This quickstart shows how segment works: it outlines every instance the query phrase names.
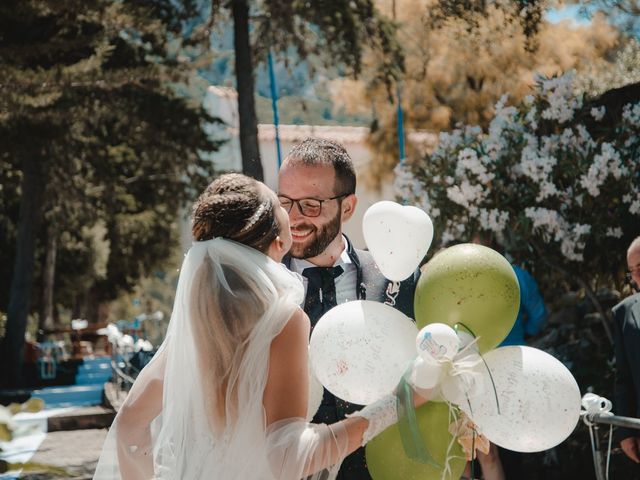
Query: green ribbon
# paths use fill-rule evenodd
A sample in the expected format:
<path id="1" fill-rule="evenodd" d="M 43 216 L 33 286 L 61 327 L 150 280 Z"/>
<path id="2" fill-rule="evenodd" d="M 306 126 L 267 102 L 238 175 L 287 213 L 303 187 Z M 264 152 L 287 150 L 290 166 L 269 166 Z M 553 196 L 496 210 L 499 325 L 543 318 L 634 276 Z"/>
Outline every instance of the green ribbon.
<path id="1" fill-rule="evenodd" d="M 410 374 L 412 366 L 410 366 L 406 373 L 402 377 L 398 386 L 396 395 L 397 401 L 398 425 L 404 451 L 409 458 L 420 463 L 428 464 L 438 469 L 442 469 L 442 466 L 436 462 L 429 452 L 420 431 L 414 406 L 413 397 L 413 390 L 405 378 Z"/>

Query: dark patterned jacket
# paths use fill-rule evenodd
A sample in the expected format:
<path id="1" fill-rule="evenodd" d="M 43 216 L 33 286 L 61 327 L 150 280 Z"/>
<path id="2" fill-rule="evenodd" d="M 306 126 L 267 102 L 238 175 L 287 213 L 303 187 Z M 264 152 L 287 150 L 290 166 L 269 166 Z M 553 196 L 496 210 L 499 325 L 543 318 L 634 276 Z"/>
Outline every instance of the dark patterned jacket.
<path id="1" fill-rule="evenodd" d="M 640 418 L 640 293 L 636 293 L 622 301 L 613 308 L 614 320 L 614 345 L 617 371 L 615 385 L 615 399 L 613 411 L 616 415 Z M 640 431 L 626 428 L 618 428 L 615 433 L 618 440 L 633 436 L 640 436 Z"/>

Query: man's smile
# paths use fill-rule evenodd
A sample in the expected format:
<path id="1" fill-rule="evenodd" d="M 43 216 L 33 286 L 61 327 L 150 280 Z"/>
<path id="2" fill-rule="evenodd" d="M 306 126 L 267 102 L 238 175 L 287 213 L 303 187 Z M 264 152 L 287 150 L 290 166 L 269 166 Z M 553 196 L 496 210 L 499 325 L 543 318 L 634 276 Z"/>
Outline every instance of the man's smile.
<path id="1" fill-rule="evenodd" d="M 310 237 L 313 232 L 313 229 L 309 227 L 300 227 L 296 228 L 291 228 L 291 232 L 293 240 L 298 242 L 303 241 Z"/>

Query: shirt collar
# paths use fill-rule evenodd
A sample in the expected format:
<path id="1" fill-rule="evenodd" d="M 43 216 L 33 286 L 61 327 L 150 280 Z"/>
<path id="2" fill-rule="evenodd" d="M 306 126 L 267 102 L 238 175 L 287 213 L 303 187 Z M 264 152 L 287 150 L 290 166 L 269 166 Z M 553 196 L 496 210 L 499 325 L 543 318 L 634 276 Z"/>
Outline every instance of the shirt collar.
<path id="1" fill-rule="evenodd" d="M 291 258 L 290 269 L 295 272 L 300 273 L 306 268 L 313 267 L 318 267 L 305 259 Z M 353 263 L 348 253 L 347 249 L 348 241 L 343 234 L 344 244 L 344 248 L 340 256 L 336 260 L 333 266 L 343 266 Z"/>

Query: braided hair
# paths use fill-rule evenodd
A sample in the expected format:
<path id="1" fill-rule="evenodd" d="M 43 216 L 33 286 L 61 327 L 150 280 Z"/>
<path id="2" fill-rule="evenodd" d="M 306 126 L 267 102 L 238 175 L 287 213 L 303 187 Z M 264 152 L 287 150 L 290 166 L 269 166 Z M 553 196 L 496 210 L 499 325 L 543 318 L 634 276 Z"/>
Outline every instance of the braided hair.
<path id="1" fill-rule="evenodd" d="M 192 234 L 196 241 L 204 241 L 216 237 L 220 237 L 236 241 L 265 253 L 274 239 L 279 235 L 280 226 L 275 214 L 273 199 L 269 198 L 261 188 L 261 184 L 256 180 L 241 174 L 226 174 L 219 177 L 210 184 L 195 202 L 192 215 L 193 219 Z"/>

